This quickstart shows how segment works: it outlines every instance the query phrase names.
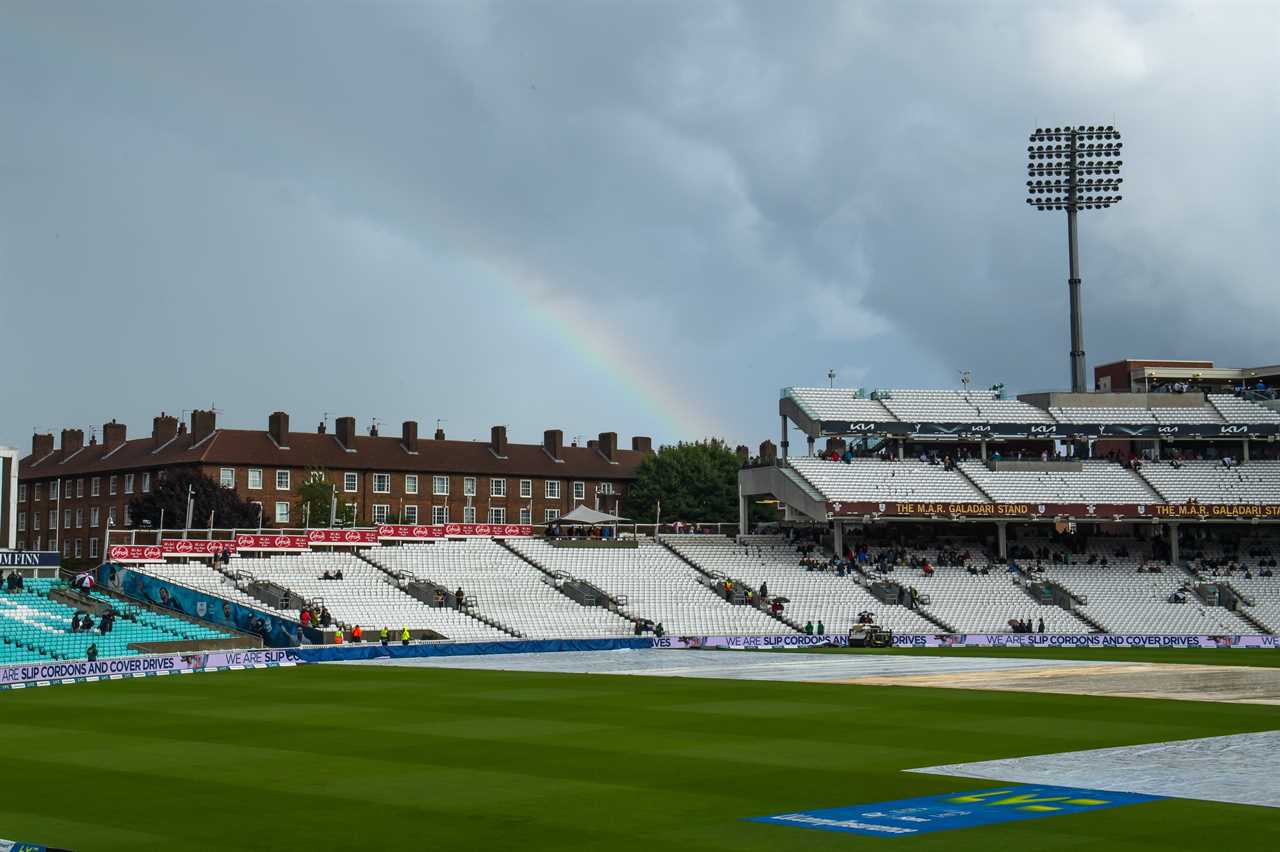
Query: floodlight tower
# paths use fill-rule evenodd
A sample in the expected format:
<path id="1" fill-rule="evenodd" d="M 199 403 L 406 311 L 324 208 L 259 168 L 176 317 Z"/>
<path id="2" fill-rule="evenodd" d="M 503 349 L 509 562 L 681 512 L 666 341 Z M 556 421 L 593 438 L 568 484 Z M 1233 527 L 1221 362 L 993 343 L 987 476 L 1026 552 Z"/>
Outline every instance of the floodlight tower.
<path id="1" fill-rule="evenodd" d="M 1028 151 L 1027 203 L 1039 210 L 1067 211 L 1068 228 L 1070 323 L 1071 344 L 1070 363 L 1073 392 L 1085 392 L 1089 389 L 1085 379 L 1085 354 L 1083 349 L 1077 233 L 1077 211 L 1108 208 L 1121 200 L 1120 189 L 1120 134 L 1111 126 L 1079 126 L 1073 127 L 1037 128 L 1031 136 Z"/>

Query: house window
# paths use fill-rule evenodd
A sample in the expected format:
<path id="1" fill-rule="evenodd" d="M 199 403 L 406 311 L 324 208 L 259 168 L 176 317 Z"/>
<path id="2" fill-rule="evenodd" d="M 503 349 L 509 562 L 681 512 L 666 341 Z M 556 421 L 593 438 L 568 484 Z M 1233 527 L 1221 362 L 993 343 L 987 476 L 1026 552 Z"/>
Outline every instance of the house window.
<path id="1" fill-rule="evenodd" d="M 144 472 L 142 476 L 141 492 L 145 493 L 149 493 L 151 489 L 151 472 Z"/>
<path id="2" fill-rule="evenodd" d="M 290 470 L 277 470 L 275 477 L 276 490 L 289 490 L 290 486 Z"/>
<path id="3" fill-rule="evenodd" d="M 117 494 L 117 475 L 110 475 L 108 480 L 109 484 L 109 495 L 113 496 Z"/>
<path id="4" fill-rule="evenodd" d="M 354 502 L 346 502 L 345 505 L 346 516 L 350 519 L 350 523 L 354 525 L 358 517 L 358 503 Z"/>
<path id="5" fill-rule="evenodd" d="M 100 496 L 101 484 L 101 477 L 96 476 L 91 478 L 90 485 L 90 493 L 92 497 L 96 497 Z"/>
<path id="6" fill-rule="evenodd" d="M 506 511 L 505 507 L 490 507 L 488 521 L 491 524 L 506 524 Z"/>
<path id="7" fill-rule="evenodd" d="M 405 477 L 405 493 L 408 494 L 414 495 L 418 494 L 418 476 L 414 474 L 407 474 Z"/>
<path id="8" fill-rule="evenodd" d="M 92 560 L 98 558 L 98 548 L 99 540 L 95 537 L 89 539 L 89 556 Z"/>
<path id="9" fill-rule="evenodd" d="M 100 510 L 97 506 L 90 509 L 90 528 L 96 528 L 99 526 L 100 516 Z"/>
<path id="10" fill-rule="evenodd" d="M 375 473 L 373 476 L 373 492 L 383 494 L 390 493 L 391 481 L 391 476 L 387 473 Z"/>
<path id="11" fill-rule="evenodd" d="M 125 495 L 134 493 L 134 482 L 135 474 L 126 474 L 124 477 L 124 491 Z"/>
<path id="12" fill-rule="evenodd" d="M 85 482 L 83 478 L 81 478 L 76 480 L 76 497 L 81 499 L 84 495 L 84 488 Z"/>
<path id="13" fill-rule="evenodd" d="M 585 499 L 585 483 L 576 481 L 573 484 L 573 499 L 576 501 L 581 501 Z"/>
<path id="14" fill-rule="evenodd" d="M 505 479 L 491 479 L 490 481 L 492 497 L 506 497 L 507 491 Z"/>
<path id="15" fill-rule="evenodd" d="M 18 488 L 18 502 L 26 502 L 28 494 L 28 487 L 24 484 L 20 484 Z"/>
<path id="16" fill-rule="evenodd" d="M 75 527 L 78 529 L 83 527 L 83 509 L 77 508 L 75 511 Z"/>
<path id="17" fill-rule="evenodd" d="M 432 508 L 432 523 L 436 525 L 448 524 L 448 511 L 447 506 L 435 505 Z"/>
<path id="18" fill-rule="evenodd" d="M 260 490 L 263 486 L 263 475 L 261 469 L 249 469 L 247 472 L 247 488 L 253 490 Z"/>
<path id="19" fill-rule="evenodd" d="M 221 487 L 232 489 L 235 487 L 235 468 L 221 468 L 219 475 L 219 483 Z"/>
<path id="20" fill-rule="evenodd" d="M 526 506 L 522 506 L 519 511 L 519 523 L 522 525 L 530 525 L 532 522 L 530 509 Z"/>
<path id="21" fill-rule="evenodd" d="M 463 484 L 463 496 L 475 496 L 476 492 L 476 477 L 465 477 Z"/>
<path id="22" fill-rule="evenodd" d="M 65 509 L 63 512 L 63 519 L 64 529 L 71 529 L 72 525 L 72 513 L 70 509 Z"/>
<path id="23" fill-rule="evenodd" d="M 26 532 L 26 511 L 20 511 L 17 515 L 17 532 Z"/>
<path id="24" fill-rule="evenodd" d="M 545 499 L 560 499 L 560 482 L 557 480 L 547 480 L 545 483 Z"/>
<path id="25" fill-rule="evenodd" d="M 289 523 L 290 504 L 286 501 L 279 501 L 275 503 L 275 517 L 274 519 L 276 523 Z"/>
<path id="26" fill-rule="evenodd" d="M 40 513 L 32 511 L 32 530 L 36 531 L 40 530 Z"/>
<path id="27" fill-rule="evenodd" d="M 449 482 L 447 476 L 435 475 L 433 478 L 433 495 L 449 495 Z"/>
<path id="28" fill-rule="evenodd" d="M 403 507 L 403 514 L 401 521 L 406 524 L 415 525 L 418 523 L 418 509 L 417 505 L 407 505 Z"/>
<path id="29" fill-rule="evenodd" d="M 552 508 L 544 509 L 544 522 L 552 522 L 559 518 L 560 514 L 559 509 Z"/>
<path id="30" fill-rule="evenodd" d="M 463 509 L 463 518 L 462 522 L 465 524 L 475 524 L 476 510 L 474 506 L 465 506 Z"/>
<path id="31" fill-rule="evenodd" d="M 531 498 L 533 489 L 532 484 L 532 480 L 526 479 L 519 480 L 519 496 L 522 498 Z"/>
<path id="32" fill-rule="evenodd" d="M 49 499 L 52 501 L 58 499 L 59 493 L 59 480 L 54 480 L 49 483 Z"/>
<path id="33" fill-rule="evenodd" d="M 597 486 L 598 493 L 605 495 L 612 495 L 614 492 L 614 484 L 611 482 L 602 482 Z"/>
<path id="34" fill-rule="evenodd" d="M 57 509 L 50 509 L 48 512 L 48 528 L 51 530 L 57 530 Z"/>
<path id="35" fill-rule="evenodd" d="M 346 472 L 344 475 L 344 492 L 349 493 L 354 493 L 358 491 L 358 474 L 354 472 Z"/>
<path id="36" fill-rule="evenodd" d="M 68 538 L 62 542 L 62 553 L 64 557 L 70 557 L 71 542 Z"/>
<path id="37" fill-rule="evenodd" d="M 76 538 L 74 544 L 74 555 L 76 559 L 82 558 L 82 539 Z"/>
<path id="38" fill-rule="evenodd" d="M 383 524 L 387 523 L 390 506 L 385 504 L 373 504 L 373 522 L 377 524 Z"/>
<path id="39" fill-rule="evenodd" d="M 110 506 L 108 509 L 108 526 L 114 526 L 117 521 L 117 506 Z"/>
<path id="40" fill-rule="evenodd" d="M 34 485 L 34 501 L 38 501 L 42 500 L 42 484 L 38 483 Z"/>

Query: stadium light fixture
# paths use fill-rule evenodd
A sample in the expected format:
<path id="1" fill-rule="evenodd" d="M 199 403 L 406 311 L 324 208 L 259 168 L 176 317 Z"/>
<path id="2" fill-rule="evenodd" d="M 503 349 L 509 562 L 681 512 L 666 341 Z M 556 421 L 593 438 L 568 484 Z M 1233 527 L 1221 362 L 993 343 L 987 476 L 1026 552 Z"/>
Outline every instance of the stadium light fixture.
<path id="1" fill-rule="evenodd" d="M 1068 224 L 1070 327 L 1071 342 L 1070 361 L 1072 392 L 1086 392 L 1088 388 L 1085 379 L 1085 354 L 1083 349 L 1077 231 L 1077 211 L 1082 210 L 1106 209 L 1121 201 L 1121 150 L 1120 133 L 1112 126 L 1090 126 L 1038 128 L 1030 135 L 1028 148 L 1027 205 L 1041 211 L 1066 211 Z"/>

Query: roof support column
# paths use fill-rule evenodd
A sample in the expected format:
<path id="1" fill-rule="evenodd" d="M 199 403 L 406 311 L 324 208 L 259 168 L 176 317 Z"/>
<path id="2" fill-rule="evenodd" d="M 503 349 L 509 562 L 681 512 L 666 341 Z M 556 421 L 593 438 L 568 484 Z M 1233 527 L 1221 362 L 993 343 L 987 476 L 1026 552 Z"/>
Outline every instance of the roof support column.
<path id="1" fill-rule="evenodd" d="M 788 456 L 789 441 L 788 438 L 788 423 L 786 415 L 781 415 L 781 438 L 780 445 L 782 458 L 785 460 Z"/>
<path id="2" fill-rule="evenodd" d="M 997 552 L 999 557 L 1003 560 L 1007 560 L 1008 555 L 1007 538 L 1007 531 L 1008 521 L 996 521 L 997 541 Z"/>
<path id="3" fill-rule="evenodd" d="M 834 546 L 834 551 L 836 558 L 843 559 L 844 555 L 843 528 L 844 524 L 842 520 L 836 519 L 833 524 L 834 528 L 833 542 Z"/>
<path id="4" fill-rule="evenodd" d="M 1242 462 L 1247 462 L 1250 460 L 1249 451 L 1249 441 L 1247 438 L 1242 441 L 1242 453 L 1241 458 Z"/>
<path id="5" fill-rule="evenodd" d="M 1168 524 L 1170 548 L 1170 556 L 1172 564 L 1176 567 L 1180 564 L 1179 527 L 1179 523 L 1175 521 Z"/>

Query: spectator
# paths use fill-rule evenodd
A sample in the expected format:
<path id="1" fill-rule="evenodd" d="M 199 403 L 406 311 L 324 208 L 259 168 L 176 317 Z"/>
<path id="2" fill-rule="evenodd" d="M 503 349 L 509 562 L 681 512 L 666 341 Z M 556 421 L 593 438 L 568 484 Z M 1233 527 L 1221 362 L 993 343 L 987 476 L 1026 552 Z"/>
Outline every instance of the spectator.
<path id="1" fill-rule="evenodd" d="M 409 629 L 404 625 L 401 632 L 401 638 L 402 646 L 408 646 L 410 643 L 411 635 Z"/>
<path id="2" fill-rule="evenodd" d="M 656 637 L 660 638 L 665 635 L 665 629 L 662 623 L 658 622 L 654 628 L 654 633 Z"/>
<path id="3" fill-rule="evenodd" d="M 458 611 L 464 609 L 465 603 L 465 594 L 463 588 L 459 586 L 455 592 L 455 607 Z"/>
<path id="4" fill-rule="evenodd" d="M 89 663 L 95 662 L 98 656 L 98 649 L 95 643 L 91 643 L 86 650 L 86 656 Z"/>
<path id="5" fill-rule="evenodd" d="M 816 635 L 826 635 L 825 626 L 823 622 L 819 620 L 816 627 Z"/>
<path id="6" fill-rule="evenodd" d="M 93 620 L 90 614 L 86 614 L 81 622 L 81 631 L 88 632 L 92 631 L 94 624 Z"/>
<path id="7" fill-rule="evenodd" d="M 352 641 L 359 644 L 362 640 L 362 627 L 357 623 L 352 629 Z"/>
<path id="8" fill-rule="evenodd" d="M 807 635 L 814 635 L 814 625 L 812 621 L 807 621 L 804 627 L 804 633 Z"/>
<path id="9" fill-rule="evenodd" d="M 1044 634 L 1046 631 L 1046 625 L 1042 616 L 1038 621 L 1038 628 L 1037 632 L 1040 634 Z"/>
<path id="10" fill-rule="evenodd" d="M 344 636 L 342 628 L 339 624 L 336 628 L 334 636 L 334 643 L 337 645 L 342 645 L 344 642 Z"/>
<path id="11" fill-rule="evenodd" d="M 73 616 L 71 623 L 71 632 L 76 633 L 81 631 L 81 613 L 77 611 Z"/>
<path id="12" fill-rule="evenodd" d="M 764 601 L 768 601 L 768 589 L 766 581 L 762 581 L 760 585 L 759 590 L 760 598 Z"/>
<path id="13" fill-rule="evenodd" d="M 385 625 L 379 632 L 380 645 L 385 648 L 389 646 L 389 630 Z"/>

